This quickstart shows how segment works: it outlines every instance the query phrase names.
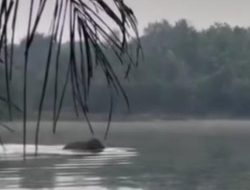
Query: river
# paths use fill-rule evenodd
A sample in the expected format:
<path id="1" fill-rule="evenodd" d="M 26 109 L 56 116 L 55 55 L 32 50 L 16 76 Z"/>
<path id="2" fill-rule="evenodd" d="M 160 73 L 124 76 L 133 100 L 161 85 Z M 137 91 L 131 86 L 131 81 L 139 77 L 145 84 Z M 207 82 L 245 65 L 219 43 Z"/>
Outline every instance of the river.
<path id="1" fill-rule="evenodd" d="M 153 121 L 113 122 L 109 139 L 105 144 L 109 147 L 100 153 L 77 152 L 61 149 L 65 143 L 82 138 L 86 139 L 89 135 L 86 125 L 81 122 L 60 122 L 56 135 L 50 134 L 51 123 L 43 121 L 40 140 L 39 155 L 34 157 L 34 145 L 28 145 L 26 162 L 22 159 L 21 131 L 19 131 L 21 124 L 17 122 L 9 124 L 18 131 L 14 134 L 3 133 L 2 136 L 6 143 L 4 147 L 0 147 L 0 190 L 28 190 L 32 189 L 51 190 L 77 189 L 96 190 L 185 190 L 245 190 L 250 189 L 250 121 L 246 120 L 193 120 L 171 121 L 151 120 Z M 97 136 L 102 139 L 105 123 L 97 122 L 93 124 L 97 132 Z M 30 133 L 27 141 L 31 143 L 33 139 L 33 127 L 35 123 L 29 122 Z"/>

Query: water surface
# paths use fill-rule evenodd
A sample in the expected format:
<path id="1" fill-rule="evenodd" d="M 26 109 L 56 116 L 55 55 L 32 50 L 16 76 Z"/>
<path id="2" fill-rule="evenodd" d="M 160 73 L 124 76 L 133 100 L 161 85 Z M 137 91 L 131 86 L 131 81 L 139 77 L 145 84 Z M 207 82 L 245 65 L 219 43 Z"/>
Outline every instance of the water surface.
<path id="1" fill-rule="evenodd" d="M 59 130 L 54 137 L 49 130 L 52 124 L 46 122 L 42 123 L 42 130 L 40 140 L 42 144 L 39 148 L 39 156 L 34 158 L 34 145 L 27 146 L 27 161 L 22 161 L 22 147 L 17 139 L 18 134 L 4 136 L 4 140 L 11 143 L 0 149 L 0 189 L 20 189 L 24 190 L 33 189 L 48 189 L 52 190 L 65 189 L 83 189 L 104 190 L 108 189 L 129 190 L 145 189 L 192 190 L 245 190 L 250 189 L 250 121 L 233 121 L 227 120 L 199 121 L 188 120 L 184 121 L 119 122 L 113 123 L 109 141 L 105 142 L 109 147 L 103 153 L 76 152 L 62 149 L 64 143 L 88 136 L 88 130 L 79 122 L 64 122 L 60 124 Z M 93 123 L 101 139 L 105 123 Z M 18 127 L 19 123 L 14 123 L 13 127 Z M 33 140 L 31 132 L 29 141 Z M 32 129 L 33 123 L 28 123 Z"/>

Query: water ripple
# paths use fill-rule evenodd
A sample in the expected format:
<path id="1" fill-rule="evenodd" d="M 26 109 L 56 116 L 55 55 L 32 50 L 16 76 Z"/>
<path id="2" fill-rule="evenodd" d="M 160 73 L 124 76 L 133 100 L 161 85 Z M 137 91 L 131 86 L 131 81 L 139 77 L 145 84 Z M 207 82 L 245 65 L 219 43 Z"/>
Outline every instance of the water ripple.
<path id="1" fill-rule="evenodd" d="M 100 176 L 96 175 L 101 171 L 105 172 L 106 168 L 113 168 L 117 166 L 130 165 L 132 157 L 138 156 L 134 148 L 108 148 L 100 153 L 94 153 L 79 151 L 63 150 L 63 145 L 51 146 L 39 146 L 39 157 L 34 156 L 35 147 L 32 145 L 27 145 L 27 160 L 23 162 L 22 153 L 22 145 L 18 144 L 10 144 L 5 146 L 5 148 L 0 148 L 0 189 L 9 190 L 13 190 L 17 189 L 21 190 L 32 189 L 53 189 L 57 190 L 62 189 L 83 189 L 79 187 L 84 187 L 84 189 L 97 189 L 104 190 L 108 189 L 102 185 L 106 180 L 104 176 Z M 123 176 L 114 176 L 119 180 L 126 180 L 127 178 Z"/>

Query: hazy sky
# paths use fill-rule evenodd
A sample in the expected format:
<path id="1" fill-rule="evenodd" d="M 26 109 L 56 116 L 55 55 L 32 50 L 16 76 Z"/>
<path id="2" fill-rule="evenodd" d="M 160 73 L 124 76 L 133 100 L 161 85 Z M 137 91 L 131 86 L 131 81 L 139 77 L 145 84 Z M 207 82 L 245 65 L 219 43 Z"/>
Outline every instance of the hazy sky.
<path id="1" fill-rule="evenodd" d="M 150 22 L 159 21 L 165 19 L 173 23 L 179 19 L 184 18 L 188 20 L 192 25 L 199 29 L 207 27 L 215 22 L 226 22 L 231 25 L 250 26 L 250 0 L 125 0 L 132 8 L 137 16 L 139 23 L 139 28 L 142 33 L 144 27 Z M 24 0 L 22 1 L 27 2 L 22 4 L 22 11 L 19 18 L 23 18 L 27 17 L 29 0 Z M 18 26 L 18 31 L 17 35 L 20 39 L 24 34 L 25 30 L 24 29 L 25 20 L 23 19 Z M 44 19 L 41 24 L 39 28 L 40 31 L 45 32 L 47 31 L 49 25 L 48 20 Z M 50 11 L 47 11 L 46 14 L 50 16 Z M 49 0 L 49 4 L 53 2 L 53 0 Z"/>
<path id="2" fill-rule="evenodd" d="M 166 19 L 173 23 L 178 19 L 185 18 L 189 20 L 191 24 L 199 28 L 203 28 L 208 26 L 216 22 L 226 22 L 232 25 L 246 26 L 250 26 L 250 0 L 126 0 L 134 9 L 140 23 L 140 27 L 147 25 L 149 21 L 151 22 L 157 20 Z"/>

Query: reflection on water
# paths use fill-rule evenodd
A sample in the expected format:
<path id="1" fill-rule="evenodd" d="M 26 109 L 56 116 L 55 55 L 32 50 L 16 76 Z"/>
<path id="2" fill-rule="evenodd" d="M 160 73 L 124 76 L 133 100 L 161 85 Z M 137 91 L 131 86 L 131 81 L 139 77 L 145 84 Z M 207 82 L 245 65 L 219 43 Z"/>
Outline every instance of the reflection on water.
<path id="1" fill-rule="evenodd" d="M 103 167 L 115 167 L 130 164 L 132 157 L 136 156 L 134 149 L 124 148 L 108 148 L 104 151 L 100 153 L 95 153 L 79 152 L 67 150 L 62 150 L 63 146 L 40 146 L 39 151 L 39 156 L 34 158 L 34 146 L 30 145 L 27 146 L 27 159 L 24 163 L 22 159 L 22 145 L 7 145 L 3 148 L 1 148 L 0 155 L 0 189 L 37 189 L 41 188 L 46 189 L 64 189 L 68 187 L 71 189 L 76 189 L 84 186 L 87 189 L 108 189 L 103 187 L 106 179 L 101 176 L 96 176 L 97 171 L 101 171 Z M 125 176 L 115 176 L 115 180 L 124 181 L 129 180 L 129 178 Z"/>
<path id="2" fill-rule="evenodd" d="M 154 122 L 141 122 L 115 123 L 116 127 L 112 131 L 112 136 L 109 143 L 121 148 L 107 148 L 104 152 L 98 153 L 77 152 L 66 150 L 62 150 L 62 146 L 40 146 L 39 151 L 39 155 L 36 159 L 33 155 L 34 151 L 34 146 L 27 146 L 29 155 L 26 162 L 22 161 L 22 146 L 15 144 L 6 145 L 5 149 L 0 148 L 0 190 L 13 190 L 17 189 L 26 190 L 34 189 L 63 190 L 68 189 L 85 190 L 182 190 L 246 190 L 250 189 L 250 121 L 180 121 L 164 122 L 156 121 Z M 65 138 L 69 137 L 75 137 L 81 133 L 77 131 L 81 124 L 75 123 L 64 123 L 60 125 L 63 132 L 67 131 L 66 135 L 60 134 L 56 137 L 59 142 L 65 142 Z M 69 124 L 74 130 L 66 131 Z M 123 148 L 124 145 L 134 148 Z"/>

